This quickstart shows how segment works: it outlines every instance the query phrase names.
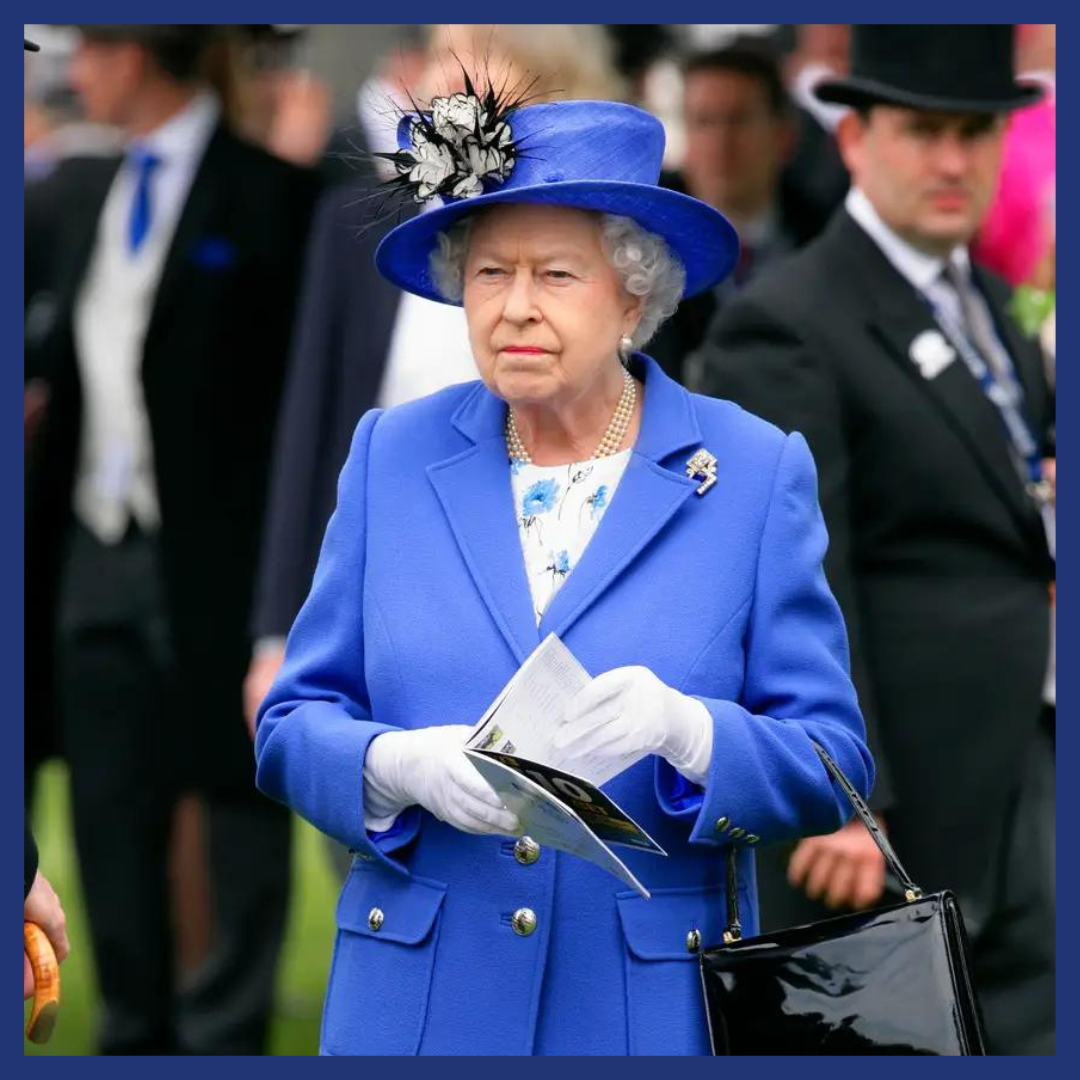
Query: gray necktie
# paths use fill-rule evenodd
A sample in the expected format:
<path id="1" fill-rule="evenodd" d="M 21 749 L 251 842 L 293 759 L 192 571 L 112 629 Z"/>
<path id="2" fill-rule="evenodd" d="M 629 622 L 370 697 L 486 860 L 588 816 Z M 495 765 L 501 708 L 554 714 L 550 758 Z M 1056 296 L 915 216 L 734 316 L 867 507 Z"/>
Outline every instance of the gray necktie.
<path id="1" fill-rule="evenodd" d="M 969 274 L 950 260 L 946 262 L 942 275 L 955 292 L 959 300 L 966 335 L 988 366 L 995 380 L 1002 388 L 1011 390 L 1013 386 L 1011 364 L 996 333 L 988 308 L 972 284 Z"/>
<path id="2" fill-rule="evenodd" d="M 988 307 L 971 282 L 970 273 L 948 260 L 942 272 L 943 277 L 954 290 L 959 300 L 964 324 L 963 331 L 985 362 L 996 385 L 987 394 L 993 401 L 998 394 L 1007 399 L 1016 410 L 1022 409 L 1023 395 L 1014 373 L 1011 360 L 996 332 Z M 1027 465 L 1011 439 L 1008 448 L 1021 482 L 1034 496 Z"/>

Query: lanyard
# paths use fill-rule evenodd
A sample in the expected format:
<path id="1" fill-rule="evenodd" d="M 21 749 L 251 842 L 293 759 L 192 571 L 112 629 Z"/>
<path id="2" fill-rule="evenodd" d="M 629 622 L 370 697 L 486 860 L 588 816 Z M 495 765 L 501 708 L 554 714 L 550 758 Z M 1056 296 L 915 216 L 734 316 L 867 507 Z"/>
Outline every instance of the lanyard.
<path id="1" fill-rule="evenodd" d="M 1018 468 L 1024 480 L 1026 474 L 1026 489 L 1039 506 L 1049 497 L 1048 488 L 1042 478 L 1042 463 L 1040 447 L 1019 407 L 1023 399 L 1022 391 L 1012 371 L 1003 379 L 995 378 L 988 364 L 963 330 L 928 296 L 924 294 L 937 322 L 959 353 L 986 396 L 996 408 L 1018 462 Z"/>

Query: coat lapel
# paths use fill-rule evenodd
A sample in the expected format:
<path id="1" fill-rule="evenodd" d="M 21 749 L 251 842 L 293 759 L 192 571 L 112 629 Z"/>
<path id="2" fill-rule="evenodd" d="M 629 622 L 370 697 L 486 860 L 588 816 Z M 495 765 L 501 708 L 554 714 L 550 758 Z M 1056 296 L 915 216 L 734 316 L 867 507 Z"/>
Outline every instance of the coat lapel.
<path id="1" fill-rule="evenodd" d="M 638 372 L 645 384 L 642 427 L 632 455 L 611 503 L 583 555 L 549 605 L 537 627 L 521 546 L 503 431 L 505 404 L 481 386 L 461 404 L 451 422 L 474 444 L 457 455 L 429 466 L 427 470 L 470 574 L 491 615 L 520 664 L 548 633 L 564 634 L 624 572 L 694 492 L 701 481 L 687 478 L 683 456 L 667 468 L 664 459 L 701 445 L 701 435 L 689 393 L 666 376 L 652 359 L 640 356 Z"/>
<path id="2" fill-rule="evenodd" d="M 911 356 L 911 345 L 922 332 L 940 330 L 930 310 L 912 286 L 899 275 L 876 245 L 855 222 L 847 218 L 845 241 L 869 304 L 870 328 L 947 424 L 953 428 L 975 460 L 993 490 L 1006 503 L 1023 530 L 1029 529 L 1035 513 L 1012 460 L 999 416 L 960 356 L 932 378 L 926 378 Z"/>
<path id="3" fill-rule="evenodd" d="M 642 425 L 635 447 L 608 509 L 578 563 L 549 604 L 539 626 L 541 639 L 551 632 L 561 636 L 604 594 L 693 494 L 700 483 L 685 476 L 685 461 L 681 457 L 674 468 L 665 467 L 664 461 L 680 451 L 701 446 L 701 434 L 688 391 L 670 379 L 652 359 L 643 356 L 641 368 L 634 374 L 643 375 L 645 388 Z"/>
<path id="4" fill-rule="evenodd" d="M 455 456 L 428 466 L 427 472 L 445 512 L 450 528 L 469 572 L 487 608 L 520 665 L 540 642 L 524 563 L 515 512 L 506 445 L 502 433 L 505 404 L 480 385 L 460 406 L 451 422 L 475 444 Z"/>
<path id="5" fill-rule="evenodd" d="M 222 199 L 221 176 L 222 158 L 226 151 L 226 143 L 230 137 L 223 127 L 219 127 L 212 136 L 194 177 L 163 266 L 147 333 L 148 345 L 164 324 L 178 296 L 182 293 L 185 282 L 194 269 L 193 250 L 198 240 L 212 231 L 212 224 L 218 216 Z"/>

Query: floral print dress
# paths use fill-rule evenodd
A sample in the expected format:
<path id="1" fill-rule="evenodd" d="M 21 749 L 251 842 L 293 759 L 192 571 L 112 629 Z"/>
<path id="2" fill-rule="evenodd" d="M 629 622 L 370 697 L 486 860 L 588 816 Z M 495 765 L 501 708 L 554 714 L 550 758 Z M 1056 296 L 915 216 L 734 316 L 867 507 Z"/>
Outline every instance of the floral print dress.
<path id="1" fill-rule="evenodd" d="M 538 625 L 551 599 L 580 559 L 608 507 L 629 460 L 631 451 L 625 450 L 615 455 L 566 465 L 540 466 L 512 459 L 510 463 L 512 488 L 526 570 L 531 590 L 535 615 Z"/>

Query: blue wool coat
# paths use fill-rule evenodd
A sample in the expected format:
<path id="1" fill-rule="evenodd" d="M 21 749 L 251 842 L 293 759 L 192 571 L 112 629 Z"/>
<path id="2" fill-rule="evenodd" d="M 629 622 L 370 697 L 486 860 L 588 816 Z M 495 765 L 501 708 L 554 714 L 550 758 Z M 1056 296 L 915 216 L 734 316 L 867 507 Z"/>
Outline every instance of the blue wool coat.
<path id="1" fill-rule="evenodd" d="M 726 845 L 738 844 L 744 932 L 755 933 L 754 844 L 834 830 L 849 814 L 811 746 L 811 738 L 824 745 L 865 795 L 874 773 L 848 668 L 845 626 L 821 570 L 827 539 L 817 502 L 815 472 L 807 445 L 726 402 L 690 395 L 647 358 L 638 357 L 644 388 L 642 427 L 625 473 L 591 543 L 536 626 L 520 545 L 503 432 L 505 405 L 478 382 L 461 385 L 396 409 L 366 413 L 357 429 L 309 597 L 290 634 L 284 666 L 261 711 L 256 743 L 259 787 L 353 850 L 357 856 L 337 905 L 337 935 L 322 1027 L 323 1054 L 708 1053 L 697 964 L 685 941 L 695 927 L 706 945 L 720 942 L 724 918 L 723 862 Z M 608 783 L 606 789 L 669 853 L 666 858 L 620 848 L 622 857 L 653 894 L 647 901 L 586 861 L 545 848 L 531 866 L 514 859 L 513 838 L 468 836 L 413 806 L 383 835 L 366 834 L 362 766 L 369 741 L 385 731 L 475 720 L 547 633 L 556 632 L 592 675 L 624 665 L 647 665 L 663 682 L 703 701 L 715 720 L 713 760 L 704 789 L 690 784 L 660 758 L 647 758 Z M 700 498 L 684 464 L 702 446 L 718 459 L 718 483 Z M 510 916 L 524 906 L 536 912 L 538 928 L 527 938 L 513 932 Z M 373 907 L 385 913 L 381 928 L 368 928 Z"/>

